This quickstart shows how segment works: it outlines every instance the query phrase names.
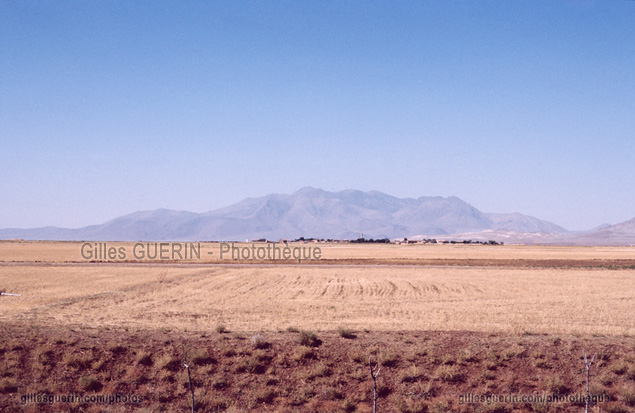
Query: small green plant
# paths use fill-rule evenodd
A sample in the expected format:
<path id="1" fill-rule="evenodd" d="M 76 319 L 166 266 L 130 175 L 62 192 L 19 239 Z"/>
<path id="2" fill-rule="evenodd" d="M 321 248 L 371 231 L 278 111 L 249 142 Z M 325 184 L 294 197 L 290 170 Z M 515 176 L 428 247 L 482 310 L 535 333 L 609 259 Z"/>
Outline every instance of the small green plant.
<path id="1" fill-rule="evenodd" d="M 224 324 L 219 324 L 218 326 L 217 324 L 215 331 L 220 334 L 224 334 L 230 332 Z"/>

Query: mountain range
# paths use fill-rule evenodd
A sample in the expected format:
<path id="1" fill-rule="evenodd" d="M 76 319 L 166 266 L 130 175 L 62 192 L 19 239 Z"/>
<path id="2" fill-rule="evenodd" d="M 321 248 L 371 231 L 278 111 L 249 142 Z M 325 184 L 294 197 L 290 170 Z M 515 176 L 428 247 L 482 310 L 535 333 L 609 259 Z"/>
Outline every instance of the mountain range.
<path id="1" fill-rule="evenodd" d="M 494 240 L 512 240 L 511 234 L 522 240 L 522 234 L 534 235 L 534 242 L 529 235 L 525 237 L 527 243 L 585 243 L 591 245 L 604 242 L 610 244 L 620 238 L 619 245 L 635 244 L 635 219 L 619 225 L 606 227 L 590 233 L 575 234 L 553 223 L 517 213 L 500 214 L 482 212 L 457 197 L 437 197 L 399 198 L 377 191 L 364 192 L 356 190 L 333 192 L 307 187 L 292 194 L 272 194 L 257 198 L 249 198 L 230 206 L 203 213 L 162 209 L 137 212 L 116 218 L 103 224 L 74 229 L 51 227 L 24 229 L 0 229 L 0 239 L 55 240 L 144 241 L 239 241 L 261 239 L 271 240 L 304 238 L 343 239 L 369 238 L 438 237 L 452 237 L 456 234 L 472 234 L 472 240 L 484 236 Z"/>

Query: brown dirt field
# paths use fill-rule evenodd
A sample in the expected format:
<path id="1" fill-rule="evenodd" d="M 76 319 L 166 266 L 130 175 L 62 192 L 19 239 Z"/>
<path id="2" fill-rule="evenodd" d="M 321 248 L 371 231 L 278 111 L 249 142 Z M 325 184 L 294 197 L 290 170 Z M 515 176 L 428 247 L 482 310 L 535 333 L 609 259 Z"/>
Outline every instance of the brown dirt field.
<path id="1" fill-rule="evenodd" d="M 197 411 L 370 412 L 372 403 L 372 383 L 367 359 L 371 355 L 383 365 L 378 378 L 378 412 L 579 412 L 584 408 L 581 402 L 538 403 L 520 402 L 464 403 L 466 395 L 584 395 L 585 381 L 582 351 L 599 353 L 591 371 L 591 394 L 607 396 L 610 401 L 599 401 L 591 411 L 626 412 L 635 409 L 635 340 L 631 337 L 586 337 L 543 335 L 520 335 L 430 331 L 354 332 L 318 332 L 314 346 L 300 345 L 301 333 L 293 331 L 261 333 L 262 341 L 251 340 L 255 332 L 177 332 L 145 330 L 117 331 L 3 324 L 0 339 L 0 410 L 9 412 L 86 411 L 190 411 L 190 397 L 186 372 L 182 364 L 184 349 L 188 349 Z M 116 402 L 110 405 L 87 402 L 40 404 L 20 399 L 30 394 L 131 395 L 142 398 L 140 403 Z"/>

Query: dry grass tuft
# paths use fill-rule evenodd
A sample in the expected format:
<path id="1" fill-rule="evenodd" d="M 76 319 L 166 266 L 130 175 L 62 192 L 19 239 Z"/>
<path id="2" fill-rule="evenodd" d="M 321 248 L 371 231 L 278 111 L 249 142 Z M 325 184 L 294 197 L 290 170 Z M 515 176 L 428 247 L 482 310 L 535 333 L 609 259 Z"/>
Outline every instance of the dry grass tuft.
<path id="1" fill-rule="evenodd" d="M 96 377 L 92 376 L 82 376 L 79 380 L 79 385 L 82 390 L 89 391 L 99 391 L 103 387 L 102 385 Z"/>
<path id="2" fill-rule="evenodd" d="M 150 352 L 146 351 L 140 351 L 136 356 L 135 358 L 138 364 L 145 366 L 152 366 L 153 364 L 152 354 Z"/>
<path id="3" fill-rule="evenodd" d="M 434 376 L 438 379 L 445 382 L 454 383 L 460 383 L 465 381 L 465 375 L 461 368 L 455 365 L 440 365 L 435 371 Z"/>
<path id="4" fill-rule="evenodd" d="M 250 342 L 253 348 L 258 349 L 264 349 L 269 347 L 270 345 L 265 339 L 263 335 L 259 333 L 257 333 L 251 337 Z"/>
<path id="5" fill-rule="evenodd" d="M 13 393 L 17 392 L 18 388 L 18 385 L 16 380 L 12 378 L 3 378 L 1 379 L 0 380 L 0 393 Z"/>
<path id="6" fill-rule="evenodd" d="M 181 368 L 182 362 L 180 358 L 176 356 L 166 353 L 157 360 L 156 364 L 159 369 L 171 372 L 175 372 Z"/>
<path id="7" fill-rule="evenodd" d="M 309 347 L 317 347 L 321 345 L 322 341 L 318 339 L 315 333 L 311 331 L 310 331 L 303 330 L 299 332 L 299 341 L 301 345 Z"/>
<path id="8" fill-rule="evenodd" d="M 339 327 L 338 328 L 338 333 L 340 337 L 348 339 L 354 339 L 357 337 L 353 329 L 341 326 Z"/>

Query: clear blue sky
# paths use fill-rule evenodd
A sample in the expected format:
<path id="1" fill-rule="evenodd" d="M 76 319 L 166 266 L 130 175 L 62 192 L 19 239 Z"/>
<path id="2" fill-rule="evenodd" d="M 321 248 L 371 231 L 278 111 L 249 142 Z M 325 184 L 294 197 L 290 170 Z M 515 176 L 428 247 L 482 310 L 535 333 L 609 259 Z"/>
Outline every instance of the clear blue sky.
<path id="1" fill-rule="evenodd" d="M 139 210 L 166 208 L 203 212 L 266 193 L 290 193 L 307 185 L 329 190 L 378 190 L 400 197 L 456 195 L 484 212 L 520 212 L 546 219 L 570 229 L 585 229 L 604 223 L 616 223 L 635 217 L 635 1 L 551 1 L 133 1 L 5 1 L 0 1 L 0 227 L 85 226 Z"/>

